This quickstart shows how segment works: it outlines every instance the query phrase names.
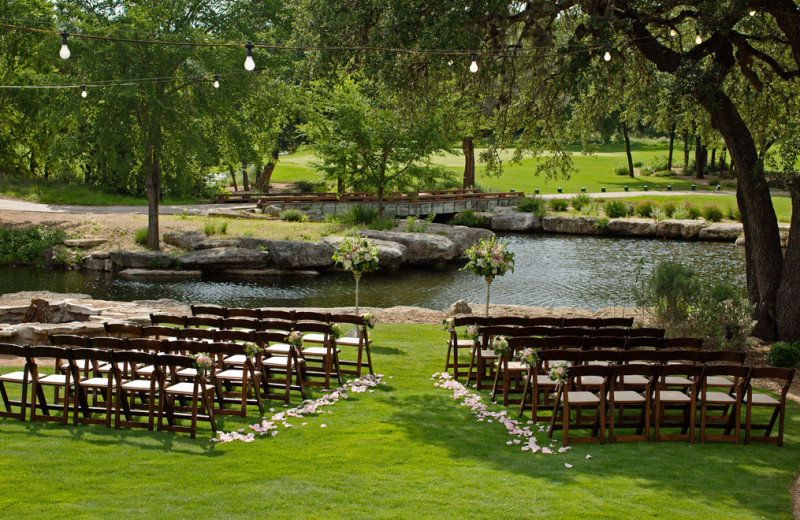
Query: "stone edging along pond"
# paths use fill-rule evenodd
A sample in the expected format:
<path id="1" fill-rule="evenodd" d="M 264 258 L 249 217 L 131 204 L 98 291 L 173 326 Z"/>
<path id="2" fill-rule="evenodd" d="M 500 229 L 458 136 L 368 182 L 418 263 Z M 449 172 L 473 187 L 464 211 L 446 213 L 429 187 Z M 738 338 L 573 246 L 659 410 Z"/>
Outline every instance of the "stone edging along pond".
<path id="1" fill-rule="evenodd" d="M 570 234 L 734 242 L 743 243 L 741 223 L 711 223 L 701 220 L 657 220 L 634 218 L 604 219 L 588 216 L 547 216 L 540 218 L 530 213 L 507 211 L 485 215 L 490 218 L 491 230 L 431 223 L 424 233 L 406 232 L 403 220 L 393 231 L 364 230 L 363 234 L 374 240 L 380 249 L 379 261 L 384 269 L 394 270 L 404 266 L 430 266 L 457 260 L 472 244 L 497 232 Z M 178 255 L 155 251 L 120 251 L 91 253 L 80 261 L 78 268 L 99 271 L 116 271 L 123 277 L 172 278 L 199 278 L 204 272 L 247 277 L 270 276 L 285 274 L 316 276 L 320 271 L 334 269 L 332 252 L 341 237 L 325 237 L 319 242 L 246 238 L 211 238 L 200 232 L 166 233 L 163 241 L 186 252 Z M 782 236 L 788 236 L 788 226 L 781 225 Z"/>

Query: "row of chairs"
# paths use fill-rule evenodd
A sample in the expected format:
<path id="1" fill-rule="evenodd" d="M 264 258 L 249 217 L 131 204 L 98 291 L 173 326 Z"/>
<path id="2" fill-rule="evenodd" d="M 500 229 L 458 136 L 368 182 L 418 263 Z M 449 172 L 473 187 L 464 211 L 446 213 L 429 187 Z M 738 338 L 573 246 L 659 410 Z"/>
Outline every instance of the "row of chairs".
<path id="1" fill-rule="evenodd" d="M 551 336 L 602 337 L 642 337 L 663 338 L 666 330 L 659 328 L 631 328 L 633 318 L 572 318 L 542 317 L 528 318 L 512 316 L 481 317 L 475 316 L 461 316 L 453 319 L 453 325 L 449 332 L 448 347 L 446 355 L 445 372 L 453 370 L 453 376 L 457 381 L 460 377 L 469 376 L 469 367 L 475 361 L 471 355 L 468 363 L 462 353 L 467 350 L 472 354 L 475 345 L 472 339 L 458 339 L 458 327 L 477 326 L 483 338 L 499 335 L 512 337 L 517 336 L 535 336 L 546 337 Z"/>
<path id="2" fill-rule="evenodd" d="M 729 441 L 739 444 L 741 434 L 741 408 L 745 408 L 745 442 L 772 442 L 782 447 L 785 416 L 785 399 L 796 370 L 773 367 L 746 367 L 738 365 L 711 365 L 677 364 L 656 365 L 631 363 L 616 365 L 574 365 L 567 368 L 563 383 L 550 381 L 550 386 L 532 390 L 554 393 L 554 408 L 547 431 L 550 438 L 557 429 L 563 430 L 563 445 L 581 442 L 604 442 L 606 426 L 609 441 L 648 441 L 654 425 L 653 440 L 684 440 L 694 442 L 699 409 L 700 442 L 711 440 Z M 783 380 L 782 390 L 779 399 L 753 391 L 752 380 L 758 377 Z M 765 422 L 756 422 L 753 411 L 757 408 L 766 409 Z M 718 386 L 717 377 L 725 380 L 730 387 Z M 574 430 L 587 430 L 584 436 L 574 436 Z M 713 429 L 720 429 L 719 433 L 708 433 Z M 754 431 L 761 431 L 763 435 L 753 435 Z M 777 422 L 777 435 L 772 434 Z M 593 414 L 587 415 L 587 410 L 594 410 Z"/>
<path id="3" fill-rule="evenodd" d="M 563 348 L 585 350 L 601 349 L 634 350 L 689 349 L 700 350 L 702 346 L 702 339 L 686 337 L 678 338 L 664 338 L 653 334 L 650 329 L 618 329 L 624 332 L 630 332 L 631 335 L 601 336 L 592 336 L 560 335 L 552 336 L 530 335 L 532 331 L 527 328 L 511 329 L 507 327 L 485 327 L 479 329 L 481 334 L 477 342 L 472 342 L 472 350 L 467 375 L 467 385 L 471 382 L 474 374 L 479 389 L 486 389 L 485 380 L 491 381 L 498 357 L 491 346 L 494 339 L 499 336 L 515 340 L 515 344 L 522 348 L 545 349 Z M 661 329 L 654 329 L 662 333 Z"/>
<path id="4" fill-rule="evenodd" d="M 311 343 L 324 343 L 323 334 L 331 330 L 317 327 L 321 325 L 352 325 L 352 330 L 336 339 L 337 347 L 356 348 L 356 358 L 340 360 L 340 365 L 344 367 L 342 373 L 360 377 L 365 363 L 370 373 L 375 373 L 371 356 L 371 340 L 369 336 L 369 327 L 362 316 L 347 314 L 337 314 L 309 311 L 275 310 L 239 308 L 234 309 L 215 305 L 192 305 L 192 313 L 198 313 L 188 316 L 165 314 L 151 314 L 151 325 L 156 326 L 168 326 L 189 329 L 201 328 L 210 329 L 244 330 L 267 331 L 276 330 L 288 332 L 299 331 L 304 332 L 304 341 Z M 220 314 L 214 315 L 215 310 Z M 111 333 L 107 328 L 107 335 Z"/>
<path id="5" fill-rule="evenodd" d="M 73 424 L 99 424 L 130 427 L 187 432 L 196 437 L 198 419 L 210 422 L 212 431 L 216 431 L 215 413 L 240 413 L 225 406 L 230 402 L 230 383 L 239 383 L 243 411 L 249 390 L 254 388 L 256 399 L 261 395 L 258 389 L 260 374 L 249 361 L 239 367 L 223 370 L 198 368 L 196 358 L 184 353 L 193 349 L 189 342 L 180 342 L 180 350 L 159 352 L 126 350 L 105 350 L 89 348 L 69 348 L 53 346 L 28 346 L 0 343 L 0 353 L 25 358 L 24 370 L 0 375 L 0 393 L 5 407 L 0 416 L 25 420 L 29 408 L 31 421 L 53 421 L 67 425 L 71 414 Z M 40 361 L 53 358 L 67 361 L 66 370 L 51 375 L 40 372 Z M 234 344 L 220 344 L 212 349 L 214 363 L 221 363 L 221 356 L 235 356 L 242 348 Z M 8 383 L 20 386 L 21 399 L 12 399 L 7 388 Z M 53 389 L 53 399 L 47 399 L 45 388 Z M 209 349 L 208 344 L 194 346 Z"/>

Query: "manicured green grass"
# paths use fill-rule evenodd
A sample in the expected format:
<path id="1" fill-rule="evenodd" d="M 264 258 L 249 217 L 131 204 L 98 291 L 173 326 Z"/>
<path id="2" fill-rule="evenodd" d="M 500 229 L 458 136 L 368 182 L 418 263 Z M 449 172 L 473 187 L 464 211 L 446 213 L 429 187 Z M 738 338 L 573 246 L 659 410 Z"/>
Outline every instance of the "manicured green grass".
<path id="1" fill-rule="evenodd" d="M 727 211 L 727 208 L 737 208 L 736 195 L 691 194 L 693 195 L 686 195 L 664 196 L 660 195 L 650 196 L 640 196 L 625 198 L 626 201 L 634 202 L 644 200 L 653 200 L 662 204 L 666 202 L 681 203 L 679 202 L 687 201 L 698 207 L 701 207 L 708 204 L 716 204 Z M 779 222 L 790 222 L 792 209 L 790 196 L 784 195 L 774 195 L 772 198 L 773 205 Z"/>
<path id="2" fill-rule="evenodd" d="M 65 204 L 87 206 L 140 205 L 147 205 L 147 198 L 106 193 L 99 190 L 95 187 L 74 183 L 70 184 L 54 181 L 21 179 L 6 177 L 0 177 L 0 196 L 48 204 Z M 194 199 L 176 198 L 165 197 L 160 203 L 165 204 L 188 204 L 202 202 Z"/>
<path id="3" fill-rule="evenodd" d="M 800 411 L 795 403 L 789 405 L 785 448 L 772 445 L 688 444 L 681 442 L 577 445 L 565 455 L 533 455 L 505 442 L 512 438 L 499 423 L 479 422 L 445 390 L 434 388 L 429 375 L 441 369 L 445 358 L 444 333 L 436 326 L 379 324 L 374 331 L 376 368 L 388 378 L 374 393 L 352 394 L 320 416 L 290 420 L 293 427 L 251 443 L 210 444 L 210 429 L 204 423 L 196 441 L 183 434 L 107 429 L 101 426 L 67 426 L 23 423 L 0 418 L 0 508 L 3 518 L 347 518 L 600 518 L 738 519 L 791 518 L 790 483 L 800 464 Z M 258 417 L 254 411 L 248 420 L 225 416 L 220 429 L 244 428 Z"/>

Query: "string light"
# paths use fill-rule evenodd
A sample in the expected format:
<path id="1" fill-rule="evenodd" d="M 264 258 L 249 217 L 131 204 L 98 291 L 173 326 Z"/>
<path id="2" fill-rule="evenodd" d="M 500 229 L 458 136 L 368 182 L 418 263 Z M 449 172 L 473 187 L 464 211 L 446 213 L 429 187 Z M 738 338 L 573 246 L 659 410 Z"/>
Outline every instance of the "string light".
<path id="1" fill-rule="evenodd" d="M 81 92 L 81 97 L 83 98 L 87 98 L 88 94 L 85 86 L 81 86 L 82 91 Z"/>
<path id="2" fill-rule="evenodd" d="M 702 44 L 703 40 L 698 28 L 697 30 L 696 28 L 696 34 L 695 41 L 697 45 Z"/>
<path id="3" fill-rule="evenodd" d="M 453 64 L 453 60 L 451 59 L 449 60 L 448 60 L 447 64 L 448 66 L 452 66 Z"/>
<path id="4" fill-rule="evenodd" d="M 212 76 L 214 77 L 213 87 L 215 88 L 219 88 L 220 86 L 219 79 L 219 75 L 214 74 L 216 75 Z"/>
<path id="5" fill-rule="evenodd" d="M 673 37 L 677 36 L 678 33 L 676 29 L 675 28 L 671 28 L 669 33 L 671 37 Z"/>
<path id="6" fill-rule="evenodd" d="M 70 58 L 71 54 L 70 50 L 69 50 L 67 42 L 67 38 L 69 35 L 65 30 L 61 34 L 62 39 L 59 54 L 60 57 L 65 60 Z"/>
<path id="7" fill-rule="evenodd" d="M 471 63 L 469 68 L 470 72 L 475 73 L 478 71 L 477 56 L 477 52 L 473 50 L 471 58 Z"/>
<path id="8" fill-rule="evenodd" d="M 756 15 L 756 10 L 752 10 L 750 11 L 749 12 L 749 16 L 751 16 L 751 17 Z"/>
<path id="9" fill-rule="evenodd" d="M 250 42 L 247 42 L 246 47 L 247 51 L 246 52 L 246 58 L 244 64 L 244 68 L 249 71 L 255 70 L 255 63 L 253 57 L 253 49 L 254 45 Z"/>
<path id="10" fill-rule="evenodd" d="M 605 47 L 605 51 L 603 57 L 604 61 L 608 62 L 611 61 L 612 57 L 610 52 L 610 48 L 607 44 Z"/>

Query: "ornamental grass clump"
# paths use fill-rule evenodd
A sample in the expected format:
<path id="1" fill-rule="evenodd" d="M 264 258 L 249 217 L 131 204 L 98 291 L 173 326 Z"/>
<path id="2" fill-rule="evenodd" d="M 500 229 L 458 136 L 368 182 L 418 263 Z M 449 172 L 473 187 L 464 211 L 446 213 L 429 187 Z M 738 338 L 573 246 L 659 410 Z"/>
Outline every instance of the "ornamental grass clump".
<path id="1" fill-rule="evenodd" d="M 362 237 L 357 231 L 350 235 L 346 236 L 335 250 L 332 256 L 333 260 L 345 270 L 352 272 L 355 280 L 355 299 L 356 315 L 359 311 L 359 284 L 362 273 L 373 271 L 379 269 L 379 259 L 378 261 L 379 248 L 365 237 Z"/>
<path id="2" fill-rule="evenodd" d="M 485 314 L 488 318 L 489 313 L 490 293 L 490 286 L 495 277 L 505 275 L 508 271 L 513 272 L 514 268 L 514 253 L 507 250 L 508 242 L 497 241 L 495 235 L 489 239 L 482 239 L 475 245 L 468 249 L 466 253 L 469 260 L 462 270 L 467 270 L 476 276 L 480 276 L 485 278 L 487 284 L 486 303 Z"/>

